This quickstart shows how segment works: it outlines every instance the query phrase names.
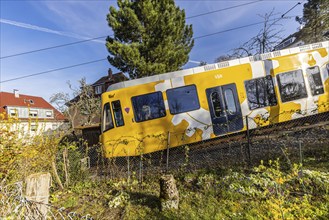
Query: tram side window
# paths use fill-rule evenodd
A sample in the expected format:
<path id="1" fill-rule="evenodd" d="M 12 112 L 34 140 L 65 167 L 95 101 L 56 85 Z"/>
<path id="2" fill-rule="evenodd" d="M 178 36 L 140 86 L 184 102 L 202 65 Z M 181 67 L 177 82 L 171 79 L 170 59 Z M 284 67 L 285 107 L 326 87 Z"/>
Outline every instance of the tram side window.
<path id="1" fill-rule="evenodd" d="M 151 93 L 139 96 L 132 97 L 132 101 L 134 112 L 135 122 L 140 122 L 149 120 L 159 118 L 166 116 L 165 107 L 163 97 L 161 92 L 153 92 L 155 93 Z"/>
<path id="2" fill-rule="evenodd" d="M 112 116 L 111 113 L 110 104 L 108 103 L 107 102 L 104 106 L 103 114 L 102 129 L 103 132 L 113 128 L 114 127 L 113 122 Z"/>
<path id="3" fill-rule="evenodd" d="M 284 73 L 277 75 L 277 79 L 279 87 L 282 102 L 286 102 L 295 100 L 307 97 L 307 93 L 303 76 L 302 71 L 303 70 L 295 70 L 297 71 L 292 71 Z"/>
<path id="4" fill-rule="evenodd" d="M 172 114 L 177 114 L 190 111 L 195 110 L 200 108 L 199 100 L 198 97 L 196 87 L 195 85 L 189 85 L 191 86 L 186 86 L 177 88 L 169 89 L 166 92 L 167 95 L 170 112 Z"/>
<path id="5" fill-rule="evenodd" d="M 224 92 L 226 105 L 227 111 L 231 114 L 236 114 L 237 110 L 235 102 L 235 100 L 233 92 L 231 89 L 226 89 Z"/>
<path id="6" fill-rule="evenodd" d="M 122 112 L 121 105 L 119 100 L 115 101 L 113 101 L 112 104 L 112 108 L 114 116 L 116 127 L 119 127 L 124 125 L 123 115 Z"/>
<path id="7" fill-rule="evenodd" d="M 215 116 L 215 117 L 219 118 L 219 117 L 223 116 L 223 111 L 221 107 L 220 98 L 219 93 L 217 92 L 212 92 L 210 96 L 210 98 L 213 108 Z"/>
<path id="8" fill-rule="evenodd" d="M 267 77 L 263 77 L 246 81 L 245 82 L 245 86 L 247 94 L 248 103 L 250 110 L 269 106 L 273 106 L 277 105 L 277 101 L 274 89 L 274 86 L 273 81 L 271 76 L 265 76 Z"/>
<path id="9" fill-rule="evenodd" d="M 314 66 L 314 67 L 307 68 L 306 73 L 307 71 L 308 80 L 311 88 L 311 92 L 313 96 L 321 94 L 325 93 L 324 92 L 324 90 L 322 81 L 320 73 L 320 70 L 318 66 Z"/>

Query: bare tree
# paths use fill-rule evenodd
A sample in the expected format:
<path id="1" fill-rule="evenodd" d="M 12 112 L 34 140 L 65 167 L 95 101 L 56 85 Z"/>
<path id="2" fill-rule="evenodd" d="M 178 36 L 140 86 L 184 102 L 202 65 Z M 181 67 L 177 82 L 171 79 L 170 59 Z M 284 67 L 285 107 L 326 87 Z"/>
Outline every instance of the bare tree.
<path id="1" fill-rule="evenodd" d="M 222 62 L 227 61 L 233 58 L 231 55 L 227 54 L 228 55 L 222 55 L 216 58 L 215 60 L 216 64 L 218 62 Z"/>
<path id="2" fill-rule="evenodd" d="M 215 59 L 215 62 L 225 61 L 227 59 L 231 59 L 238 58 L 260 54 L 272 51 L 274 48 L 282 39 L 280 35 L 283 31 L 282 25 L 278 22 L 286 17 L 273 18 L 279 14 L 274 12 L 274 8 L 272 11 L 263 15 L 259 15 L 264 21 L 263 26 L 257 34 L 257 35 L 253 37 L 249 40 L 238 47 L 233 49 L 231 53 L 226 55 L 223 55 Z"/>
<path id="3" fill-rule="evenodd" d="M 101 100 L 99 98 L 95 97 L 94 92 L 92 86 L 86 84 L 86 78 L 82 78 L 79 82 L 79 88 L 74 88 L 70 82 L 68 82 L 68 87 L 72 90 L 72 94 L 73 98 L 72 99 L 68 93 L 60 92 L 52 95 L 50 99 L 50 103 L 54 104 L 58 110 L 59 109 L 68 118 L 71 125 L 70 127 L 73 128 L 77 125 L 87 125 L 92 123 L 93 119 L 100 117 L 101 104 Z"/>
<path id="4" fill-rule="evenodd" d="M 264 15 L 259 15 L 264 21 L 262 29 L 259 31 L 257 35 L 242 45 L 243 46 L 236 49 L 248 53 L 248 55 L 251 54 L 255 55 L 256 54 L 260 54 L 268 52 L 271 52 L 274 48 L 282 39 L 280 35 L 283 31 L 282 25 L 278 23 L 281 19 L 282 18 L 276 18 L 278 19 L 272 18 L 278 15 L 278 13 L 274 13 L 274 8 L 271 12 L 267 13 Z"/>

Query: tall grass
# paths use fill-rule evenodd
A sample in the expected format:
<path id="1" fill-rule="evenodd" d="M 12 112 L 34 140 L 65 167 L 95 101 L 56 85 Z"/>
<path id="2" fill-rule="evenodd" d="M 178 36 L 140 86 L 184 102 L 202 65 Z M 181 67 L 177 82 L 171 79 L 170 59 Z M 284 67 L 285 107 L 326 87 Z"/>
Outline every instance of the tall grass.
<path id="1" fill-rule="evenodd" d="M 0 118 L 0 186 L 20 181 L 24 181 L 28 175 L 39 172 L 50 172 L 52 175 L 56 186 L 63 188 L 62 182 L 68 183 L 69 174 L 65 176 L 64 172 L 69 172 L 76 173 L 81 156 L 78 147 L 77 142 L 70 142 L 63 138 L 68 135 L 65 130 L 46 131 L 42 122 L 35 119 L 30 119 L 26 122 L 24 122 L 28 129 L 24 128 L 21 121 L 16 117 L 10 117 L 6 119 L 5 115 L 1 113 Z M 37 130 L 32 132 L 30 131 L 31 123 L 36 124 Z M 64 159 L 68 159 L 64 163 Z M 70 175 L 70 177 L 74 177 L 74 175 Z"/>

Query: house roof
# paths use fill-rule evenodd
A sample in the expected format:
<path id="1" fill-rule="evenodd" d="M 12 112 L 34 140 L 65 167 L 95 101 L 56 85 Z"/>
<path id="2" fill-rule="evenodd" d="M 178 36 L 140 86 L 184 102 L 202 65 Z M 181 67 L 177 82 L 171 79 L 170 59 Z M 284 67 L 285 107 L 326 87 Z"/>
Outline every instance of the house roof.
<path id="1" fill-rule="evenodd" d="M 54 111 L 54 114 L 55 120 L 64 120 L 66 119 L 64 115 L 56 109 L 54 107 L 41 97 L 19 94 L 19 97 L 15 97 L 15 94 L 13 93 L 4 92 L 0 92 L 0 113 L 6 112 L 5 108 L 6 106 L 19 107 L 26 107 L 44 109 L 50 109 Z"/>
<path id="2" fill-rule="evenodd" d="M 115 83 L 127 80 L 129 79 L 121 72 L 114 74 L 109 78 L 109 76 L 104 76 L 99 79 L 94 83 L 93 82 L 92 86 L 102 85 L 100 84 L 105 84 L 107 82 Z"/>
<path id="3" fill-rule="evenodd" d="M 99 79 L 94 83 L 91 85 L 94 86 L 99 85 L 104 83 L 108 81 L 109 81 L 108 78 L 108 76 L 104 76 Z"/>
<path id="4" fill-rule="evenodd" d="M 128 78 L 121 72 L 119 72 L 112 75 L 112 74 L 105 76 L 102 77 L 92 84 L 90 85 L 93 87 L 94 87 L 101 85 L 105 85 L 106 87 L 105 91 L 109 85 L 124 81 L 128 80 Z M 80 95 L 78 95 L 69 101 L 70 102 L 65 103 L 65 105 L 70 106 L 72 102 L 73 103 L 76 102 L 80 100 Z M 101 95 L 95 95 L 97 97 Z"/>

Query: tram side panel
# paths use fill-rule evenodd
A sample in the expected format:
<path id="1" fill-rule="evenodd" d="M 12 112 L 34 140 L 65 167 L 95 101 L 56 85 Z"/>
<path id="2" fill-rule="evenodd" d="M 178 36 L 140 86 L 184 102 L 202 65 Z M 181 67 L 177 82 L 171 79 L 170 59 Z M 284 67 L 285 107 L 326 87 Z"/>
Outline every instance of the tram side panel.
<path id="1" fill-rule="evenodd" d="M 126 156 L 134 156 L 164 149 L 167 145 L 167 134 L 166 129 L 168 126 L 168 114 L 164 104 L 162 91 L 155 91 L 156 82 L 121 89 L 107 92 L 102 95 L 102 100 L 103 106 L 116 100 L 120 100 L 121 104 L 122 113 L 124 121 L 124 126 L 119 127 L 115 125 L 109 130 L 102 128 L 103 132 L 101 136 L 101 141 L 104 146 L 105 153 L 107 157 Z M 115 117 L 113 109 L 111 109 L 114 123 L 115 121 Z M 103 108 L 103 116 L 104 114 L 104 106 Z M 104 125 L 106 122 L 102 121 Z"/>
<path id="2" fill-rule="evenodd" d="M 279 109 L 277 118 L 272 118 L 273 121 L 279 122 L 283 122 L 302 117 L 323 112 L 328 111 L 329 109 L 325 107 L 328 103 L 328 89 L 326 89 L 328 82 L 328 70 L 326 67 L 329 61 L 328 54 L 328 50 L 323 48 L 316 50 L 310 51 L 288 56 L 279 57 L 266 62 L 271 62 L 272 70 L 276 87 L 276 95 L 278 99 Z"/>
<path id="3" fill-rule="evenodd" d="M 328 50 L 324 49 L 312 51 L 260 61 L 184 76 L 169 79 L 126 88 L 104 93 L 102 97 L 103 106 L 108 106 L 111 111 L 103 114 L 112 116 L 114 124 L 111 129 L 105 129 L 101 137 L 108 157 L 134 155 L 156 151 L 212 138 L 229 133 L 246 130 L 246 119 L 247 115 L 250 128 L 288 121 L 295 118 L 302 117 L 319 112 L 328 111 L 328 97 L 329 85 L 328 73 L 329 69 L 328 58 Z M 121 113 L 124 120 L 124 125 L 116 124 L 115 119 L 120 115 L 114 106 L 118 106 L 118 100 L 120 100 Z M 103 128 L 107 123 L 103 121 Z"/>
<path id="4" fill-rule="evenodd" d="M 252 69 L 250 64 L 241 64 L 243 65 L 234 66 L 210 71 L 199 74 L 192 75 L 186 77 L 186 83 L 190 84 L 197 81 L 197 87 L 200 100 L 201 108 L 207 112 L 207 121 L 203 124 L 208 124 L 212 132 L 209 134 L 205 129 L 203 132 L 208 134 L 207 138 L 212 138 L 229 133 L 237 131 L 244 130 L 243 118 L 246 113 L 241 104 L 245 101 L 246 97 L 243 87 L 243 80 L 252 78 Z"/>

